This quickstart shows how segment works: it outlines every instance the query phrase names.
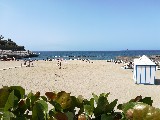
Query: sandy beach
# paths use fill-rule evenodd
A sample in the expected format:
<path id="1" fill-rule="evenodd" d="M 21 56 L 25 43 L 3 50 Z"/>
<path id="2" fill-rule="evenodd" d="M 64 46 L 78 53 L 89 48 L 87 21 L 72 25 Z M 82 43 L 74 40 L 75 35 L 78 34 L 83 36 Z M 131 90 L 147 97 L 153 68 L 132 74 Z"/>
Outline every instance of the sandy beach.
<path id="1" fill-rule="evenodd" d="M 71 95 L 76 95 L 74 96 L 82 95 L 87 99 L 91 97 L 93 92 L 98 95 L 101 93 L 106 93 L 110 92 L 109 101 L 116 99 L 118 99 L 118 104 L 126 102 L 132 98 L 134 98 L 139 95 L 141 95 L 144 97 L 151 97 L 153 100 L 153 106 L 160 108 L 160 97 L 159 93 L 160 89 L 160 85 L 142 85 L 144 84 L 139 85 L 135 84 L 133 80 L 133 74 L 132 69 L 122 69 L 123 64 L 116 64 L 109 62 L 104 61 L 106 60 L 98 60 L 90 61 L 94 63 L 85 62 L 87 61 L 73 60 L 63 61 L 61 70 L 57 65 L 58 61 L 57 60 L 53 61 L 33 61 L 34 67 L 23 67 L 25 66 L 20 67 L 23 61 L 0 61 L 0 86 L 21 86 L 25 88 L 28 94 L 31 90 L 34 92 L 40 91 L 43 96 L 47 91 L 64 91 L 71 92 Z M 160 79 L 160 71 L 156 71 L 156 79 Z M 11 68 L 9 69 L 2 70 L 5 68 Z M 18 65 L 19 67 L 14 68 Z"/>

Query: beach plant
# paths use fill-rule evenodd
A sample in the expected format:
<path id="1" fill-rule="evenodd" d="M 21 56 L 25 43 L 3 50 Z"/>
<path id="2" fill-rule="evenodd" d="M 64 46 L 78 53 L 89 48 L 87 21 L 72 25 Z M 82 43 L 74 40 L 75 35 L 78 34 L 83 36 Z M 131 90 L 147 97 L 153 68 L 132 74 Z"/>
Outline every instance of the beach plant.
<path id="1" fill-rule="evenodd" d="M 4 87 L 0 89 L 0 111 L 0 118 L 3 119 L 9 120 L 12 119 L 23 120 L 30 119 L 39 120 L 39 118 L 44 118 L 46 114 L 44 113 L 47 112 L 47 108 L 48 104 L 42 100 L 39 99 L 40 97 L 37 92 L 35 95 L 33 93 L 29 93 L 28 96 L 25 96 L 25 91 L 22 87 L 18 86 L 12 86 L 10 87 Z M 30 114 L 31 113 L 33 114 Z"/>
<path id="2" fill-rule="evenodd" d="M 9 118 L 17 116 L 19 118 L 23 117 L 24 113 L 24 111 L 22 107 L 21 108 L 22 99 L 23 99 L 25 94 L 25 90 L 22 87 L 18 86 L 12 86 L 10 87 L 4 87 L 1 89 L 0 90 L 0 106 L 1 118 L 9 119 Z"/>
<path id="3" fill-rule="evenodd" d="M 123 111 L 122 114 L 123 114 L 123 118 L 121 119 L 126 120 L 159 120 L 160 118 L 160 109 L 156 108 L 152 106 L 153 100 L 151 100 L 151 97 L 148 97 L 142 98 L 142 96 L 138 96 L 134 99 L 131 99 L 129 102 L 121 104 L 119 104 L 117 108 Z"/>
<path id="4" fill-rule="evenodd" d="M 98 96 L 94 94 L 92 94 L 96 104 L 96 107 L 93 107 L 94 111 L 93 110 L 94 114 L 96 120 L 101 119 L 105 119 L 103 120 L 108 119 L 115 119 L 119 116 L 118 113 L 115 112 L 114 109 L 117 103 L 118 99 L 116 99 L 110 103 L 109 103 L 108 99 L 107 99 L 110 93 L 104 94 L 106 93 L 102 93 L 102 94 L 99 95 L 101 96 Z"/>
<path id="5" fill-rule="evenodd" d="M 118 109 L 122 111 L 120 112 L 115 112 L 115 107 L 117 104 L 118 99 L 116 99 L 111 102 L 108 101 L 108 97 L 110 93 L 103 93 L 98 96 L 93 93 L 91 98 L 89 100 L 84 98 L 80 94 L 78 97 L 74 96 L 71 96 L 71 93 L 68 93 L 64 91 L 58 92 L 47 92 L 42 96 L 39 91 L 34 94 L 32 91 L 30 93 L 26 95 L 24 89 L 20 86 L 9 86 L 11 87 L 4 86 L 4 87 L 0 89 L 0 119 L 5 120 L 61 120 L 142 120 L 159 120 L 160 118 L 160 109 L 156 108 L 155 109 L 152 105 L 153 102 L 150 97 L 141 98 L 143 97 L 138 95 L 135 99 L 131 99 L 129 102 L 121 104 L 118 105 Z"/>

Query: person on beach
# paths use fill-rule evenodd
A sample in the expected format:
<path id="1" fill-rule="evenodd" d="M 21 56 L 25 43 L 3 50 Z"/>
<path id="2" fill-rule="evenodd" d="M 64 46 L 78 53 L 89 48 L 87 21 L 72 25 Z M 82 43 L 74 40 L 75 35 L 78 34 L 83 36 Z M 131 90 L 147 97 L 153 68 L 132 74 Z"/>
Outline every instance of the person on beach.
<path id="1" fill-rule="evenodd" d="M 28 67 L 30 67 L 30 60 L 27 62 L 29 62 Z"/>
<path id="2" fill-rule="evenodd" d="M 58 59 L 57 66 L 59 66 L 59 61 Z"/>
<path id="3" fill-rule="evenodd" d="M 33 62 L 33 60 L 31 66 L 34 67 Z"/>
<path id="4" fill-rule="evenodd" d="M 15 57 L 12 57 L 12 61 L 15 61 L 16 60 Z"/>
<path id="5" fill-rule="evenodd" d="M 59 69 L 61 69 L 61 60 L 59 64 Z"/>
<path id="6" fill-rule="evenodd" d="M 25 66 L 27 61 L 25 59 L 24 64 Z"/>

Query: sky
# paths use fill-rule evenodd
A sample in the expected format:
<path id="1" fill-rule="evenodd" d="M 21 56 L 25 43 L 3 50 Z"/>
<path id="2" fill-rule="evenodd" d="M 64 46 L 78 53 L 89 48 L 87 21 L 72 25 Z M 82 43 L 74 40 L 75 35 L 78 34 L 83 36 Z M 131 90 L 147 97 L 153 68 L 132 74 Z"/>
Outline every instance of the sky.
<path id="1" fill-rule="evenodd" d="M 160 0 L 0 0 L 0 35 L 3 35 L 5 39 L 11 38 L 14 41 L 19 45 L 25 46 L 26 50 L 39 51 L 116 51 L 129 49 L 130 50 L 160 50 Z"/>

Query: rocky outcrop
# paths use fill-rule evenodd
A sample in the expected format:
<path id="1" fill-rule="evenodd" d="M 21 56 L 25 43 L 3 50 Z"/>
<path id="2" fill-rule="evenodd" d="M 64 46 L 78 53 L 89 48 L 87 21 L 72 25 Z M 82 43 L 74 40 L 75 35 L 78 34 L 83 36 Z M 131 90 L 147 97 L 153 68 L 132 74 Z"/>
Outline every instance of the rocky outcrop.
<path id="1" fill-rule="evenodd" d="M 20 46 L 18 45 L 10 39 L 6 40 L 3 40 L 4 37 L 1 35 L 0 38 L 0 49 L 2 50 L 6 50 L 19 51 L 25 51 L 24 46 Z"/>
<path id="2" fill-rule="evenodd" d="M 15 42 L 10 39 L 6 40 L 4 40 L 4 38 L 1 34 L 0 39 L 0 56 L 1 60 L 3 58 L 13 58 L 13 57 L 17 59 L 25 58 L 34 57 L 38 57 L 38 56 L 37 54 L 32 52 L 28 50 L 29 51 L 26 51 L 24 46 L 20 46 L 15 43 Z"/>

